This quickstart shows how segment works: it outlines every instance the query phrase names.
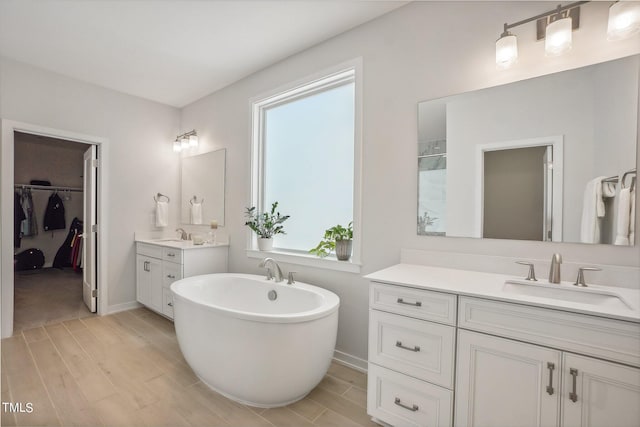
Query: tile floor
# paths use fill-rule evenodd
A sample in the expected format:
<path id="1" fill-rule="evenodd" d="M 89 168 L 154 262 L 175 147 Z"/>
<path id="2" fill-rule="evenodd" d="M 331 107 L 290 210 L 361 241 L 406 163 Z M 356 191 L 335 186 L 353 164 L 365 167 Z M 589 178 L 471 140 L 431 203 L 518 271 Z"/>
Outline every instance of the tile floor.
<path id="1" fill-rule="evenodd" d="M 336 363 L 332 364 L 326 377 L 305 399 L 283 408 L 271 409 L 253 408 L 233 402 L 212 391 L 199 381 L 181 356 L 172 322 L 145 309 L 137 309 L 107 316 L 78 318 L 27 329 L 1 341 L 1 393 L 3 402 L 33 402 L 33 413 L 11 413 L 2 411 L 1 425 L 6 426 L 101 426 L 337 426 L 374 426 L 366 412 L 366 375 Z"/>
<path id="2" fill-rule="evenodd" d="M 70 319 L 86 317 L 93 315 L 84 304 L 82 297 L 82 275 L 69 268 L 63 270 L 52 268 L 15 273 L 14 286 L 14 331 L 16 332 L 50 323 L 55 323 Z"/>

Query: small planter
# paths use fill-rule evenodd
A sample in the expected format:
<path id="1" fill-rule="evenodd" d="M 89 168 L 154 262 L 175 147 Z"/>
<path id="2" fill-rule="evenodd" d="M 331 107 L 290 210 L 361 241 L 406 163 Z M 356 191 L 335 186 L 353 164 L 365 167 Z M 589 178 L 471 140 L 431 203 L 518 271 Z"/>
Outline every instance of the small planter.
<path id="1" fill-rule="evenodd" d="M 352 251 L 352 245 L 353 241 L 351 239 L 347 240 L 335 240 L 335 251 L 337 259 L 343 261 L 347 261 L 350 259 Z"/>
<path id="2" fill-rule="evenodd" d="M 272 251 L 273 247 L 273 238 L 259 238 L 257 239 L 258 243 L 258 247 L 260 251 Z"/>

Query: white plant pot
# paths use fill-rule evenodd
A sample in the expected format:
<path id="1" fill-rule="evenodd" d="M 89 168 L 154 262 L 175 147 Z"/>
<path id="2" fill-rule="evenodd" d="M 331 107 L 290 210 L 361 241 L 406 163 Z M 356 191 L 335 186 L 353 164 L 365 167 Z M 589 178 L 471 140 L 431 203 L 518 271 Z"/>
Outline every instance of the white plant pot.
<path id="1" fill-rule="evenodd" d="M 258 247 L 260 251 L 271 251 L 273 248 L 273 238 L 258 238 Z"/>

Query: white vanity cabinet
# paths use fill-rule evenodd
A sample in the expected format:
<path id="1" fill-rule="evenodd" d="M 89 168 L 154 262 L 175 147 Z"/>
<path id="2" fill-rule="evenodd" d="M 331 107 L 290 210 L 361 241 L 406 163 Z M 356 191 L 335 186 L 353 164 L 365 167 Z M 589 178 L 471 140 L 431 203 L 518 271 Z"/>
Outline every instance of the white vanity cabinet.
<path id="1" fill-rule="evenodd" d="M 456 296 L 437 292 L 372 282 L 370 289 L 368 391 L 367 402 L 368 413 L 377 421 L 399 426 L 448 426 L 452 423 L 455 340 L 455 328 Z"/>
<path id="2" fill-rule="evenodd" d="M 151 309 L 173 320 L 173 307 L 170 286 L 174 281 L 187 277 L 204 274 L 227 272 L 228 247 L 220 245 L 211 245 L 175 247 L 147 242 L 136 242 L 136 289 L 137 301 Z"/>
<path id="3" fill-rule="evenodd" d="M 402 426 L 474 426 L 509 427 L 558 426 L 562 427 L 639 426 L 640 420 L 640 309 L 631 304 L 628 311 L 608 312 L 585 306 L 570 306 L 560 301 L 516 297 L 502 292 L 505 276 L 401 264 L 366 276 L 371 279 L 370 288 L 369 360 L 367 410 L 373 420 L 383 425 Z M 625 301 L 640 301 L 640 293 L 633 290 Z"/>
<path id="4" fill-rule="evenodd" d="M 640 340 L 638 325 L 633 323 L 537 307 L 465 297 L 459 297 L 459 308 L 456 381 L 455 424 L 459 426 L 637 426 L 640 419 L 640 368 Z"/>

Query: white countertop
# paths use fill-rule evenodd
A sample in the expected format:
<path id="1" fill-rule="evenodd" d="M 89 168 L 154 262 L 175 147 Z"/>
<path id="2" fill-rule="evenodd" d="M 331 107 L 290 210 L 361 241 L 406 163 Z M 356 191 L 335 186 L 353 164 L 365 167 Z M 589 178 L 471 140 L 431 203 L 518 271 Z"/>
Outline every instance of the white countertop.
<path id="1" fill-rule="evenodd" d="M 158 246 L 168 247 L 176 249 L 182 249 L 187 250 L 229 246 L 227 242 L 204 243 L 201 245 L 196 245 L 190 240 L 182 240 L 167 238 L 162 238 L 158 239 L 135 239 L 135 243 L 141 243 L 150 244 Z"/>
<path id="2" fill-rule="evenodd" d="M 523 277 L 426 266 L 407 264 L 398 264 L 391 267 L 366 275 L 365 278 L 375 281 L 455 294 L 537 306 L 640 323 L 640 290 L 617 287 L 607 287 L 595 285 L 589 285 L 588 289 L 614 293 L 620 296 L 629 307 L 613 307 L 560 300 L 551 298 L 511 293 L 505 290 L 505 281 L 510 280 L 522 281 Z M 549 285 L 562 290 L 584 292 L 584 288 L 578 289 L 570 282 L 563 282 L 558 285 Z M 544 283 L 544 279 L 539 282 Z"/>

